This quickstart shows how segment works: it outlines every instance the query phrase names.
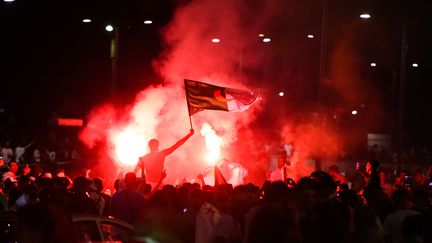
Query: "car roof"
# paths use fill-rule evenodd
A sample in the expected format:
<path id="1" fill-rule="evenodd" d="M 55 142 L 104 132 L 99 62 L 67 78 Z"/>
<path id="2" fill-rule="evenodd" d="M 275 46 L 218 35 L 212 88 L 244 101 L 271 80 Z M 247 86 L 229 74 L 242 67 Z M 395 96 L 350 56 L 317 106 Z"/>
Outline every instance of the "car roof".
<path id="1" fill-rule="evenodd" d="M 110 216 L 105 216 L 89 214 L 72 214 L 67 217 L 70 221 L 76 223 L 74 222 L 89 221 L 108 222 L 120 225 L 129 229 L 134 229 L 134 226 L 128 223 Z M 16 222 L 17 220 L 17 216 L 15 211 L 0 211 L 0 221 Z"/>
<path id="2" fill-rule="evenodd" d="M 73 215 L 69 217 L 72 222 L 89 221 L 102 221 L 114 223 L 125 227 L 130 229 L 134 229 L 134 226 L 128 223 L 121 220 L 115 218 L 111 216 L 106 216 L 87 214 L 73 214 Z"/>

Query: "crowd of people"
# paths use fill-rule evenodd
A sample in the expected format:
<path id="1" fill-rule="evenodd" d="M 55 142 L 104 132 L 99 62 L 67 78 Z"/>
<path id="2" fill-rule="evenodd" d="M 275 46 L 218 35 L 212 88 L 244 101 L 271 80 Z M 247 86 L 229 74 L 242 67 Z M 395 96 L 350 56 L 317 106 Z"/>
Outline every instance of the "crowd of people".
<path id="1" fill-rule="evenodd" d="M 296 181 L 292 179 L 274 182 L 266 181 L 260 186 L 249 183 L 234 187 L 228 184 L 219 184 L 215 186 L 188 182 L 178 185 L 164 185 L 165 171 L 161 174 L 157 184 L 146 183 L 145 177 L 139 180 L 134 173 L 127 173 L 123 178 L 116 181 L 115 190 L 111 195 L 105 193 L 106 186 L 101 178 L 91 178 L 86 174 L 70 179 L 63 170 L 43 171 L 36 167 L 10 161 L 6 170 L 2 175 L 0 199 L 2 210 L 15 211 L 25 224 L 29 219 L 21 213 L 36 205 L 51 205 L 60 215 L 71 214 L 90 214 L 112 216 L 134 225 L 137 236 L 145 236 L 158 242 L 194 242 L 198 243 L 223 242 L 432 242 L 431 191 L 430 170 L 426 171 L 416 170 L 412 175 L 407 171 L 401 171 L 399 177 L 390 183 L 377 160 L 372 160 L 363 166 L 359 166 L 355 177 L 346 178 L 339 171 L 338 166 L 331 166 L 324 171 L 316 171 Z M 67 237 L 43 231 L 49 236 L 44 236 L 42 242 L 64 242 L 68 240 L 55 237 Z M 31 232 L 38 232 L 36 226 Z M 32 242 L 37 242 L 37 238 L 32 238 Z"/>
<path id="2" fill-rule="evenodd" d="M 40 136 L 36 136 L 30 139 L 26 135 L 22 135 L 19 139 L 0 139 L 0 167 L 2 167 L 13 161 L 24 164 L 29 164 L 34 163 L 47 165 L 63 161 L 75 161 L 81 159 L 82 150 L 79 145 L 79 143 L 75 141 L 68 136 L 61 137 L 57 134 L 53 132 L 48 133 Z"/>

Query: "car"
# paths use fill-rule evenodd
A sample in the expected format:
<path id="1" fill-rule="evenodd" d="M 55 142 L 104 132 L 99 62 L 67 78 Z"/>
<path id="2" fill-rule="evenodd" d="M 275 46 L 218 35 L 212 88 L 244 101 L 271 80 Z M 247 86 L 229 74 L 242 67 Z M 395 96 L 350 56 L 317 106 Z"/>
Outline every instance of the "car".
<path id="1" fill-rule="evenodd" d="M 75 238 L 79 242 L 137 242 L 135 235 L 134 226 L 115 218 L 103 216 L 87 214 L 75 214 L 67 218 L 73 227 L 72 228 Z M 17 242 L 16 240 L 18 220 L 17 215 L 12 211 L 4 211 L 0 213 L 0 242 L 10 243 L 11 242 Z"/>
<path id="2" fill-rule="evenodd" d="M 75 236 L 79 242 L 105 242 L 126 242 L 131 241 L 134 236 L 134 227 L 126 222 L 116 219 L 112 217 L 108 217 L 95 215 L 73 215 L 70 220 L 73 223 Z"/>

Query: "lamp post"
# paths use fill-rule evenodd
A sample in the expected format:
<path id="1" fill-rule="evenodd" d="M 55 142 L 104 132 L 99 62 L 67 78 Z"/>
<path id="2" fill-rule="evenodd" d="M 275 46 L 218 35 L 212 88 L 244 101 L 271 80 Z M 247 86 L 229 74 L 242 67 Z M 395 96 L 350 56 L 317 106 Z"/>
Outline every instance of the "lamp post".
<path id="1" fill-rule="evenodd" d="M 327 20 L 327 4 L 328 0 L 323 0 L 322 12 L 321 29 L 321 34 L 320 55 L 319 73 L 318 88 L 318 119 L 320 122 L 322 114 L 322 103 L 323 95 L 322 86 L 325 78 L 326 68 L 326 50 Z"/>
<path id="2" fill-rule="evenodd" d="M 403 25 L 402 23 L 401 44 L 401 56 L 400 71 L 399 94 L 399 100 L 398 125 L 398 148 L 401 150 L 404 144 L 404 127 L 405 105 L 405 97 L 406 75 L 406 57 L 408 48 L 407 41 L 407 28 L 405 22 Z"/>
<path id="3" fill-rule="evenodd" d="M 112 25 L 108 25 L 104 28 L 109 32 L 113 32 L 114 35 L 112 36 L 111 41 L 110 49 L 111 69 L 111 88 L 110 86 L 111 93 L 111 97 L 113 101 L 116 99 L 116 94 L 118 79 L 118 54 L 119 34 L 119 27 L 117 26 L 113 27 Z"/>

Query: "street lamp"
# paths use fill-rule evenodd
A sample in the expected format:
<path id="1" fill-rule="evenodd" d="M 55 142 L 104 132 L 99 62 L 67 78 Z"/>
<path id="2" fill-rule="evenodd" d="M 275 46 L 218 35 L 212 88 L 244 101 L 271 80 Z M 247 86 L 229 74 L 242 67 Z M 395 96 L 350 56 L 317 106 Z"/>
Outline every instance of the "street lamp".
<path id="1" fill-rule="evenodd" d="M 143 23 L 148 25 L 153 23 L 153 21 L 151 20 L 145 20 Z"/>
<path id="2" fill-rule="evenodd" d="M 111 25 L 107 25 L 105 28 L 106 31 L 111 32 L 114 30 L 113 26 Z"/>
<path id="3" fill-rule="evenodd" d="M 118 68 L 118 55 L 119 35 L 119 28 L 117 25 L 115 29 L 112 25 L 106 25 L 105 30 L 109 32 L 114 32 L 114 36 L 111 39 L 110 53 L 111 65 L 111 96 L 114 101 L 115 99 L 116 90 L 117 86 Z"/>
<path id="4" fill-rule="evenodd" d="M 360 18 L 364 19 L 368 19 L 371 18 L 370 14 L 366 13 L 364 13 L 360 15 Z"/>
<path id="5" fill-rule="evenodd" d="M 91 19 L 85 18 L 87 19 L 83 19 L 82 22 L 84 23 L 88 23 L 92 22 Z"/>

